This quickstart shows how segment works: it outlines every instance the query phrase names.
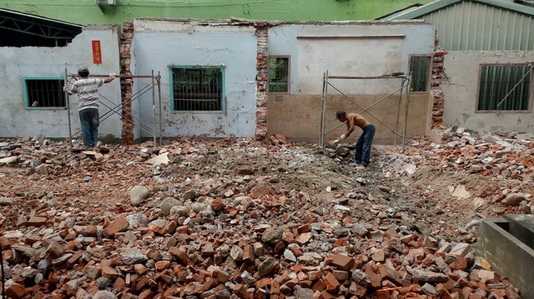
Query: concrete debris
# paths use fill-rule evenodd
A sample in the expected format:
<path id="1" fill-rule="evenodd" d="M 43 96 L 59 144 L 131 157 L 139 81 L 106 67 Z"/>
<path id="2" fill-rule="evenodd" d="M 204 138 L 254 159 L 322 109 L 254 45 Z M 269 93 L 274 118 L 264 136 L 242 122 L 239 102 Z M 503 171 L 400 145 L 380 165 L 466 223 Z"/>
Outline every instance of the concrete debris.
<path id="1" fill-rule="evenodd" d="M 154 165 L 164 164 L 168 164 L 169 162 L 168 153 L 166 152 L 167 153 L 163 153 L 146 161 L 146 163 Z"/>
<path id="2" fill-rule="evenodd" d="M 522 212 L 532 207 L 532 186 L 521 181 L 532 176 L 533 167 L 531 159 L 534 143 L 528 134 L 478 137 L 463 130 L 461 135 L 451 133 L 451 141 L 440 146 L 417 138 L 405 153 L 394 147 L 374 147 L 372 165 L 363 172 L 355 170 L 350 149 L 340 147 L 325 151 L 314 145 L 301 145 L 290 142 L 280 135 L 273 135 L 264 142 L 244 138 L 204 141 L 193 138 L 182 138 L 164 145 L 149 142 L 129 147 L 108 145 L 97 148 L 91 153 L 66 150 L 65 143 L 33 138 L 0 140 L 0 155 L 13 161 L 0 165 L 0 244 L 3 253 L 6 294 L 12 298 L 348 298 L 519 298 L 520 291 L 475 253 L 477 222 L 481 215 L 490 216 Z M 500 180 L 500 184 L 490 183 L 489 178 Z"/>

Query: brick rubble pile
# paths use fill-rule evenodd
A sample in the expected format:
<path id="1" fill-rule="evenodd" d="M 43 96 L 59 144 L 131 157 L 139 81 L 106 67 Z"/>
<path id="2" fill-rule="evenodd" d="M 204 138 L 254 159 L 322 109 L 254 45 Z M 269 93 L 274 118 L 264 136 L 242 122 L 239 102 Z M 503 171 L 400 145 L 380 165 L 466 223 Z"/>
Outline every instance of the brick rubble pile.
<path id="1" fill-rule="evenodd" d="M 70 151 L 63 143 L 40 139 L 0 140 L 0 244 L 3 255 L 6 294 L 12 298 L 329 298 L 519 298 L 520 292 L 505 277 L 494 271 L 486 260 L 475 255 L 476 232 L 457 233 L 454 238 L 423 229 L 420 223 L 437 217 L 436 211 L 419 208 L 417 200 L 403 194 L 393 178 L 383 178 L 382 170 L 374 169 L 359 174 L 351 165 L 322 154 L 314 148 L 289 143 L 283 136 L 273 136 L 266 144 L 250 139 L 228 139 L 210 142 L 193 139 L 179 139 L 167 145 L 155 146 L 149 142 L 131 147 L 103 146 L 95 151 Z M 496 152 L 507 148 L 496 144 L 479 145 L 469 143 L 465 137 L 454 141 L 465 145 L 456 154 L 455 145 L 412 147 L 411 152 L 432 151 L 432 156 L 414 162 L 419 164 L 448 150 L 445 165 L 472 170 L 473 166 L 481 164 L 481 172 L 494 169 L 503 159 L 517 161 L 509 174 L 524 178 L 533 172 L 522 152 L 513 150 L 501 155 Z M 391 157 L 384 149 L 376 159 L 387 161 L 409 158 Z M 461 153 L 467 153 L 477 157 L 458 162 Z M 520 145 L 532 152 L 532 142 Z"/>

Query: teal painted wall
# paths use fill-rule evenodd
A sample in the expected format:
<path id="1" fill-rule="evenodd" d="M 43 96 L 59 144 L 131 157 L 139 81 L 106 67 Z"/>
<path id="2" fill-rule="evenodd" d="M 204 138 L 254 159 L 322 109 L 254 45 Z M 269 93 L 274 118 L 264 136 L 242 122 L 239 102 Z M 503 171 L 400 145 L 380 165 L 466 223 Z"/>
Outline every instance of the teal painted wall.
<path id="1" fill-rule="evenodd" d="M 185 18 L 198 18 L 223 19 L 232 17 L 261 20 L 306 21 L 358 20 L 371 20 L 416 3 L 426 4 L 432 0 L 278 0 L 145 0 L 141 1 L 131 0 L 116 0 L 117 5 L 99 7 L 94 0 L 0 0 L 0 8 L 9 9 L 74 23 L 79 24 L 116 24 L 142 17 Z"/>

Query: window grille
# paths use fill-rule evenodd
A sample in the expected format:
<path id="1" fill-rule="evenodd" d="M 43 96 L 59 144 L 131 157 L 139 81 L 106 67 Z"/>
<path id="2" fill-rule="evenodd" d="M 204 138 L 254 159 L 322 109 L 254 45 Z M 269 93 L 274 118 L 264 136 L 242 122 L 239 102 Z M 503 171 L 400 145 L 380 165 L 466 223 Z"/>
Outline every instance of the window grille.
<path id="1" fill-rule="evenodd" d="M 66 108 L 66 97 L 63 89 L 64 83 L 64 79 L 44 78 L 34 78 L 30 79 L 24 79 L 26 104 L 26 107 L 35 108 Z"/>
<path id="2" fill-rule="evenodd" d="M 482 111 L 502 110 L 505 111 L 527 111 L 529 108 L 529 100 L 531 91 L 532 73 L 532 67 L 528 65 L 483 65 L 481 71 L 479 86 L 480 87 L 478 101 L 477 110 Z"/>
<path id="3" fill-rule="evenodd" d="M 223 72 L 221 68 L 217 67 L 192 67 L 188 68 L 182 67 L 172 68 L 173 104 L 173 111 L 223 111 Z"/>
<path id="4" fill-rule="evenodd" d="M 289 57 L 277 57 L 273 56 L 269 58 L 269 82 L 268 84 L 269 88 L 269 92 L 289 92 Z"/>
<path id="5" fill-rule="evenodd" d="M 428 85 L 430 64 L 431 56 L 410 56 L 411 87 L 411 91 L 416 92 L 423 92 L 428 90 Z"/>

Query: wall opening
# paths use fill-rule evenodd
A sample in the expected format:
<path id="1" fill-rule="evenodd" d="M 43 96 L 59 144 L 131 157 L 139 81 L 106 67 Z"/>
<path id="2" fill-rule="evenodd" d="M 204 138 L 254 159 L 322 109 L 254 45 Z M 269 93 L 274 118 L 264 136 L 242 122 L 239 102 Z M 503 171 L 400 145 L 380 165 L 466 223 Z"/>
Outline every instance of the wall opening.
<path id="1" fill-rule="evenodd" d="M 268 89 L 270 93 L 289 93 L 290 63 L 290 56 L 269 56 L 269 68 Z"/>
<path id="2" fill-rule="evenodd" d="M 174 111 L 222 111 L 224 103 L 223 98 L 223 69 L 219 67 L 175 67 L 171 68 L 172 74 L 173 104 L 172 106 Z"/>
<path id="3" fill-rule="evenodd" d="M 532 91 L 532 66 L 527 64 L 522 65 L 482 65 L 479 83 L 479 92 L 477 108 L 478 111 L 529 111 L 529 102 Z"/>
<path id="4" fill-rule="evenodd" d="M 64 79 L 54 78 L 24 78 L 25 106 L 29 108 L 66 108 L 66 98 L 64 90 L 63 92 Z"/>
<path id="5" fill-rule="evenodd" d="M 412 92 L 424 92 L 428 91 L 429 87 L 429 79 L 431 55 L 426 55 L 424 56 L 411 56 L 410 59 L 409 71 L 411 74 L 411 85 L 410 87 Z"/>

